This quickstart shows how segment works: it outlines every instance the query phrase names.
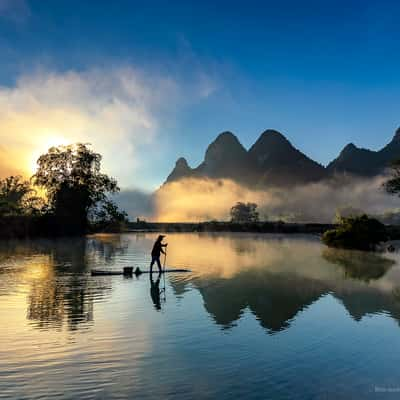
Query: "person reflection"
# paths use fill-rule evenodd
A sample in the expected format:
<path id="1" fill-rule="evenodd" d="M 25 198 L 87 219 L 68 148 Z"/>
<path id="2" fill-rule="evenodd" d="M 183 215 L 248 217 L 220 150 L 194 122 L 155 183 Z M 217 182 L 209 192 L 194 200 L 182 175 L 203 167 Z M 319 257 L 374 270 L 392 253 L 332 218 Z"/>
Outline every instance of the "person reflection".
<path id="1" fill-rule="evenodd" d="M 159 273 L 156 280 L 154 282 L 153 276 L 154 275 L 150 273 L 150 281 L 151 285 L 150 292 L 151 296 L 154 306 L 157 311 L 161 310 L 161 301 L 160 296 L 161 292 L 159 286 L 160 285 L 161 273 Z"/>

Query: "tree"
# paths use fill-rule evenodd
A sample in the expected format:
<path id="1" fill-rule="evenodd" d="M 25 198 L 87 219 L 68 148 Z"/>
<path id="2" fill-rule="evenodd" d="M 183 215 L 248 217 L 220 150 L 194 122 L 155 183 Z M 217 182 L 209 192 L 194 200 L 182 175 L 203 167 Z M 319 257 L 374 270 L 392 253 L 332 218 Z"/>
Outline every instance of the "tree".
<path id="1" fill-rule="evenodd" d="M 0 181 L 0 216 L 19 215 L 30 215 L 40 213 L 44 206 L 44 201 L 36 195 L 36 191 L 32 187 L 28 181 L 24 181 L 21 176 L 10 176 Z"/>
<path id="2" fill-rule="evenodd" d="M 342 217 L 339 223 L 335 229 L 327 230 L 322 237 L 322 241 L 327 245 L 331 247 L 350 249 L 369 250 L 375 250 L 376 245 L 389 239 L 385 226 L 379 221 L 364 214 L 363 216 L 349 217 Z"/>
<path id="3" fill-rule="evenodd" d="M 83 232 L 87 229 L 89 211 L 103 202 L 107 201 L 107 193 L 116 193 L 119 189 L 116 180 L 101 172 L 101 155 L 92 151 L 86 144 L 78 143 L 73 145 L 54 147 L 50 148 L 47 153 L 39 157 L 37 162 L 38 166 L 36 174 L 32 177 L 33 183 L 46 189 L 50 210 L 58 217 L 65 220 L 74 227 L 76 232 Z"/>
<path id="4" fill-rule="evenodd" d="M 391 178 L 384 183 L 384 186 L 387 192 L 391 194 L 399 194 L 400 192 L 400 159 L 399 159 L 395 161 L 394 161 L 391 166 Z"/>
<path id="5" fill-rule="evenodd" d="M 231 208 L 230 212 L 231 218 L 231 222 L 236 223 L 251 223 L 259 221 L 259 214 L 256 209 L 257 209 L 257 204 L 253 203 L 247 203 L 237 202 L 236 205 Z"/>
<path id="6" fill-rule="evenodd" d="M 333 222 L 336 223 L 340 223 L 342 219 L 342 218 L 355 217 L 365 214 L 362 210 L 355 208 L 351 206 L 341 206 L 343 207 L 338 207 L 335 212 L 335 216 Z"/>
<path id="7" fill-rule="evenodd" d="M 127 218 L 128 214 L 124 211 L 120 211 L 117 205 L 112 201 L 107 199 L 100 204 L 96 207 L 92 208 L 89 214 L 89 218 L 91 223 L 96 230 L 107 231 L 120 231 L 123 226 L 128 222 Z"/>

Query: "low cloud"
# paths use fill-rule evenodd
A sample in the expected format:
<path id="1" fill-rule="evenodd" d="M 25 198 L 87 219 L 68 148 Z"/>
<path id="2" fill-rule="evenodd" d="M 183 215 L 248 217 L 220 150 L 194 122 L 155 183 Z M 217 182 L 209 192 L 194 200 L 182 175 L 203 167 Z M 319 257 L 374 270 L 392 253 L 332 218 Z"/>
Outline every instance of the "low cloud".
<path id="1" fill-rule="evenodd" d="M 77 142 L 91 143 L 94 150 L 103 155 L 103 166 L 105 171 L 118 179 L 121 186 L 130 188 L 134 176 L 147 168 L 155 167 L 148 156 L 154 149 L 154 145 L 160 137 L 166 125 L 170 126 L 180 108 L 206 97 L 215 89 L 213 85 L 214 80 L 199 68 L 191 72 L 191 76 L 184 79 L 171 66 L 171 72 L 138 69 L 130 65 L 128 66 L 94 68 L 82 71 L 70 71 L 59 73 L 41 69 L 19 77 L 13 87 L 0 87 L 0 143 L 3 158 L 9 166 L 28 176 L 34 172 L 37 158 L 52 146 Z M 0 177 L 7 175 L 10 169 L 4 162 L 0 162 Z"/>
<path id="2" fill-rule="evenodd" d="M 229 209 L 238 201 L 247 202 L 254 202 L 258 204 L 261 218 L 273 220 L 282 219 L 287 221 L 304 222 L 332 222 L 338 208 L 351 207 L 370 214 L 381 214 L 387 210 L 398 208 L 400 201 L 397 197 L 388 195 L 382 188 L 385 177 L 381 176 L 371 179 L 356 179 L 344 182 L 321 182 L 287 189 L 253 190 L 244 187 L 230 180 L 200 179 L 186 179 L 165 185 L 156 193 L 154 202 L 155 208 L 154 219 L 161 221 L 191 221 L 195 222 L 215 219 L 220 220 L 229 220 Z"/>
<path id="3" fill-rule="evenodd" d="M 35 162 L 39 155 L 54 145 L 67 144 L 79 141 L 93 144 L 95 150 L 100 152 L 104 157 L 104 165 L 106 170 L 126 184 L 142 158 L 137 148 L 153 143 L 158 128 L 157 113 L 168 97 L 172 103 L 178 87 L 175 82 L 167 78 L 158 78 L 154 77 L 150 80 L 138 70 L 128 67 L 107 70 L 95 69 L 80 73 L 72 71 L 61 74 L 41 71 L 29 76 L 22 76 L 12 88 L 0 87 L 0 142 L 7 160 L 15 167 L 28 175 L 34 171 Z M 5 171 L 0 171 L 1 175 L 5 176 Z"/>
<path id="4" fill-rule="evenodd" d="M 137 218 L 144 219 L 149 219 L 151 220 L 154 214 L 154 198 L 153 194 L 137 189 L 126 189 L 113 196 L 113 200 L 117 203 L 119 207 L 127 213 L 130 220 L 136 220 Z"/>

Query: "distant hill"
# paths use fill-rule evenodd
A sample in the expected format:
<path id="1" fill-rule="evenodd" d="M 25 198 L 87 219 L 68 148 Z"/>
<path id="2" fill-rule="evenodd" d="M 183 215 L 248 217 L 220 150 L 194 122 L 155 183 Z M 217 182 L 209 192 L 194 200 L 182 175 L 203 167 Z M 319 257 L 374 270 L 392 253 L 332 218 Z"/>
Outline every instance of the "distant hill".
<path id="1" fill-rule="evenodd" d="M 351 143 L 346 146 L 335 160 L 325 167 L 311 159 L 294 147 L 284 135 L 274 130 L 266 130 L 247 151 L 232 132 L 222 132 L 207 148 L 203 162 L 195 168 L 191 168 L 185 158 L 178 158 L 175 167 L 168 177 L 166 183 L 177 181 L 183 178 L 192 177 L 227 178 L 248 186 L 261 188 L 268 187 L 284 187 L 319 181 L 335 175 L 352 175 L 366 177 L 371 177 L 382 173 L 394 159 L 400 158 L 400 127 L 396 132 L 391 142 L 378 151 L 374 151 L 357 147 Z"/>
<path id="2" fill-rule="evenodd" d="M 230 132 L 222 132 L 207 148 L 203 162 L 196 169 L 191 169 L 184 158 L 180 158 L 176 163 L 175 167 L 167 179 L 167 182 L 175 181 L 185 177 L 199 177 L 222 178 L 227 178 L 242 183 L 256 184 L 258 178 L 257 167 L 248 151 L 244 148 L 235 135 Z"/>
<path id="3" fill-rule="evenodd" d="M 261 186 L 268 185 L 276 186 L 289 185 L 318 181 L 326 176 L 325 168 L 305 155 L 297 149 L 280 133 L 274 130 L 266 130 L 253 145 L 248 152 L 251 157 L 257 164 L 259 176 L 259 183 Z"/>
<path id="4" fill-rule="evenodd" d="M 342 151 L 337 158 L 330 163 L 327 167 L 327 171 L 330 173 L 345 173 L 363 176 L 373 176 L 379 174 L 390 165 L 390 163 L 396 159 L 400 158 L 400 127 L 396 132 L 391 142 L 390 142 L 379 151 L 373 151 L 366 149 L 356 147 L 353 143 L 348 144 Z"/>

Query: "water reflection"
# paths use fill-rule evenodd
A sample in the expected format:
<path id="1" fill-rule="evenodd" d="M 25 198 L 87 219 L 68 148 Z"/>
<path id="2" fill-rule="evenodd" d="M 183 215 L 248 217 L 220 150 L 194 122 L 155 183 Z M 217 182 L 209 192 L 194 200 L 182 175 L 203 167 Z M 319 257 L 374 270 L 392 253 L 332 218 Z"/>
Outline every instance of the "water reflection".
<path id="1" fill-rule="evenodd" d="M 71 331 L 76 330 L 82 325 L 90 325 L 93 321 L 93 301 L 98 301 L 110 295 L 112 287 L 110 280 L 93 278 L 87 273 L 92 265 L 98 263 L 110 263 L 118 255 L 122 255 L 126 248 L 119 237 L 113 237 L 110 245 L 110 238 L 66 238 L 58 240 L 40 240 L 21 242 L 3 242 L 0 246 L 0 271 L 8 277 L 2 281 L 0 293 L 6 294 L 13 290 L 13 287 L 22 285 L 27 293 L 27 318 L 33 327 L 41 329 L 61 329 L 65 326 Z"/>
<path id="2" fill-rule="evenodd" d="M 235 326 L 247 309 L 268 333 L 274 333 L 289 328 L 298 314 L 327 294 L 331 294 L 341 301 L 353 319 L 360 320 L 364 315 L 385 312 L 400 322 L 400 304 L 399 300 L 400 274 L 393 260 L 372 253 L 354 252 L 323 248 L 317 240 L 309 237 L 286 237 L 259 235 L 237 235 L 175 234 L 169 236 L 169 265 L 179 268 L 184 267 L 193 270 L 192 274 L 168 275 L 167 280 L 176 298 L 184 299 L 187 293 L 195 290 L 202 296 L 204 309 L 222 329 L 229 329 Z M 51 241 L 14 242 L 0 243 L 0 271 L 5 277 L 0 285 L 0 294 L 6 294 L 11 291 L 13 286 L 23 286 L 27 294 L 27 320 L 37 329 L 61 329 L 65 327 L 71 331 L 94 324 L 94 303 L 110 297 L 113 282 L 122 282 L 108 277 L 90 277 L 90 268 L 122 268 L 123 264 L 143 267 L 148 264 L 148 254 L 154 238 L 150 235 L 136 235 L 97 235 L 79 239 L 67 239 Z M 148 288 L 154 309 L 160 312 L 165 296 L 165 288 L 159 287 L 165 276 L 154 274 L 149 279 Z M 393 267 L 393 275 L 387 277 Z"/>
<path id="3" fill-rule="evenodd" d="M 42 398 L 67 396 L 71 398 L 217 398 L 221 399 L 242 398 L 374 398 L 374 385 L 395 387 L 400 379 L 398 370 L 399 356 L 393 349 L 400 347 L 400 278 L 399 255 L 391 254 L 387 258 L 376 255 L 327 250 L 314 237 L 237 234 L 168 234 L 169 249 L 167 263 L 169 267 L 190 269 L 192 273 L 187 274 L 145 275 L 127 280 L 120 276 L 91 277 L 89 269 L 121 269 L 128 265 L 147 269 L 151 250 L 156 234 L 99 235 L 67 240 L 0 243 L 0 308 L 3 322 L 0 326 L 0 398 Z M 310 384 L 310 375 L 318 385 Z"/>
<path id="4" fill-rule="evenodd" d="M 87 241 L 86 239 L 86 252 L 92 256 L 97 256 L 97 258 L 107 263 L 112 263 L 116 257 L 120 257 L 124 255 L 128 250 L 129 244 L 129 240 L 121 235 L 103 234 L 91 235 Z"/>
<path id="5" fill-rule="evenodd" d="M 328 248 L 323 250 L 323 257 L 330 262 L 339 265 L 343 268 L 345 278 L 350 278 L 360 280 L 367 282 L 378 279 L 383 277 L 386 273 L 395 263 L 394 261 L 377 254 L 369 252 L 344 250 Z"/>
<path id="6" fill-rule="evenodd" d="M 161 310 L 161 293 L 162 289 L 160 289 L 161 273 L 157 274 L 157 278 L 155 280 L 153 274 L 150 274 L 150 295 L 156 310 Z"/>
<path id="7" fill-rule="evenodd" d="M 385 312 L 400 322 L 400 309 L 393 290 L 386 290 L 385 285 L 391 287 L 397 281 L 392 278 L 387 281 L 383 279 L 395 262 L 380 255 L 371 253 L 324 249 L 321 256 L 321 246 L 318 241 L 307 238 L 281 238 L 271 237 L 267 239 L 248 236 L 230 236 L 214 238 L 200 237 L 200 240 L 189 240 L 185 247 L 181 237 L 174 238 L 173 244 L 185 248 L 185 252 L 193 253 L 190 243 L 200 243 L 200 259 L 201 267 L 191 279 L 171 278 L 171 284 L 176 294 L 182 295 L 193 286 L 202 296 L 205 309 L 222 329 L 228 329 L 234 326 L 246 310 L 250 311 L 269 334 L 287 329 L 298 314 L 327 294 L 332 294 L 343 303 L 354 320 L 360 320 L 364 315 Z M 222 254 L 217 264 L 215 254 Z M 179 264 L 180 257 L 175 255 L 175 261 Z M 204 261 L 209 254 L 209 263 Z"/>
<path id="8" fill-rule="evenodd" d="M 227 281 L 223 280 L 203 281 L 197 282 L 196 286 L 203 298 L 205 308 L 213 317 L 217 324 L 221 325 L 224 329 L 232 327 L 246 309 L 250 310 L 265 329 L 271 333 L 282 330 L 290 326 L 290 321 L 302 310 L 314 302 L 326 292 L 325 288 L 323 283 L 301 277 L 284 275 L 277 275 L 269 273 L 255 273 L 248 272 L 238 275 Z"/>

